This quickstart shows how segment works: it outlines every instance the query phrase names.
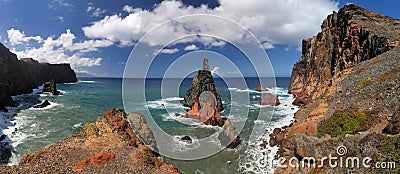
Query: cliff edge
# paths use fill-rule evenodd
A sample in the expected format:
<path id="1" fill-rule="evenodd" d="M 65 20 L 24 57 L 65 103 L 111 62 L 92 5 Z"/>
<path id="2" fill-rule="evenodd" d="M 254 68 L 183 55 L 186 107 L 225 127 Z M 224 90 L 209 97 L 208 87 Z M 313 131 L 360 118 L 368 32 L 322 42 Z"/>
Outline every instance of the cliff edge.
<path id="1" fill-rule="evenodd" d="M 12 100 L 11 96 L 21 94 L 28 93 L 32 92 L 32 89 L 35 88 L 52 79 L 54 79 L 56 83 L 63 83 L 76 82 L 77 80 L 75 73 L 71 68 L 69 64 L 56 64 L 40 63 L 30 58 L 23 58 L 18 60 L 16 55 L 10 52 L 4 45 L 0 43 L 0 110 L 5 110 L 5 106 L 10 106 L 15 105 L 14 101 Z"/>
<path id="2" fill-rule="evenodd" d="M 295 104 L 301 106 L 300 110 L 295 114 L 295 123 L 285 129 L 280 129 L 271 134 L 270 146 L 280 145 L 278 155 L 288 160 L 293 157 L 298 160 L 298 164 L 317 165 L 316 167 L 298 167 L 276 168 L 274 173 L 340 173 L 344 172 L 369 173 L 382 173 L 399 172 L 399 168 L 389 170 L 375 167 L 330 167 L 326 162 L 325 166 L 322 158 L 331 155 L 347 158 L 357 157 L 361 159 L 368 157 L 372 158 L 371 165 L 377 162 L 397 162 L 400 153 L 398 149 L 400 140 L 399 131 L 396 127 L 400 125 L 400 102 L 399 98 L 400 94 L 400 48 L 400 20 L 372 12 L 354 4 L 346 4 L 343 8 L 327 17 L 321 25 L 321 31 L 317 35 L 302 42 L 302 55 L 293 68 L 289 89 L 289 93 L 296 95 Z M 336 151 L 338 147 L 346 147 L 346 154 L 340 154 Z M 302 159 L 310 159 L 307 157 L 314 157 L 315 161 Z"/>

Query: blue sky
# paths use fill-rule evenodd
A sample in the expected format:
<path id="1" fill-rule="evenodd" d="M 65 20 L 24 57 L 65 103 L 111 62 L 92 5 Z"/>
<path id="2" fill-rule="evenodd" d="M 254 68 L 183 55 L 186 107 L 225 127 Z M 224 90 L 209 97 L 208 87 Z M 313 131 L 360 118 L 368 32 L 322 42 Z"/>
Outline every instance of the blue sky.
<path id="1" fill-rule="evenodd" d="M 302 39 L 311 37 L 320 31 L 320 24 L 327 14 L 342 7 L 347 2 L 352 2 L 370 10 L 400 19 L 399 1 L 334 1 L 326 0 L 316 1 L 302 0 L 296 1 L 258 0 L 244 1 L 240 0 L 198 1 L 193 0 L 177 1 L 129 1 L 125 0 L 75 1 L 60 0 L 46 1 L 32 1 L 0 0 L 0 41 L 20 58 L 25 57 L 31 57 L 40 61 L 55 63 L 71 63 L 76 72 L 85 72 L 99 76 L 112 77 L 121 77 L 131 52 L 135 45 L 141 43 L 149 48 L 146 54 L 144 50 L 142 55 L 132 55 L 128 66 L 129 72 L 148 71 L 147 76 L 156 77 L 165 75 L 168 68 L 171 76 L 181 77 L 200 65 L 203 57 L 209 58 L 211 68 L 222 77 L 239 76 L 241 72 L 244 76 L 256 76 L 255 70 L 262 75 L 271 75 L 271 71 L 265 69 L 273 68 L 275 76 L 286 77 L 290 76 L 292 67 L 301 55 L 300 48 Z M 259 49 L 266 51 L 272 66 L 262 57 L 261 53 L 255 54 L 250 53 L 250 60 L 236 46 L 241 44 L 245 47 L 258 46 L 245 43 L 249 40 L 244 31 L 234 30 L 242 26 L 252 33 L 260 44 Z M 192 18 L 186 21 L 170 20 L 177 17 L 194 14 L 207 14 L 224 17 L 228 21 L 216 22 L 214 17 L 204 18 Z M 145 35 L 162 23 L 165 29 Z M 149 61 L 154 59 L 148 70 L 141 64 Z M 179 38 L 195 32 L 199 33 L 191 37 Z M 172 66 L 172 62 L 177 62 L 177 66 Z M 212 33 L 207 37 L 203 33 Z M 147 39 L 139 40 L 146 35 Z"/>

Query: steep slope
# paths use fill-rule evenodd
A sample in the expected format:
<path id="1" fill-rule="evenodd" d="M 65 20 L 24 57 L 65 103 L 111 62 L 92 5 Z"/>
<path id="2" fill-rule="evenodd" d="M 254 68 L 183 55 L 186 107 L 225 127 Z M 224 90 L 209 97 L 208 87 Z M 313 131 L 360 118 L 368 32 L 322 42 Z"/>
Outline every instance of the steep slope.
<path id="1" fill-rule="evenodd" d="M 280 145 L 278 155 L 287 159 L 294 157 L 300 161 L 306 157 L 314 157 L 318 160 L 313 164 L 320 164 L 320 159 L 329 155 L 337 155 L 336 149 L 339 145 L 347 147 L 348 152 L 342 157 L 371 157 L 374 162 L 393 160 L 389 154 L 391 147 L 397 147 L 400 139 L 398 132 L 394 127 L 399 124 L 398 116 L 400 103 L 399 99 L 400 93 L 400 46 L 400 21 L 396 19 L 369 11 L 353 4 L 346 4 L 343 8 L 327 17 L 320 26 L 322 31 L 312 38 L 302 41 L 302 56 L 294 66 L 289 88 L 289 92 L 297 96 L 294 104 L 302 106 L 295 116 L 296 122 L 286 129 L 270 135 L 271 139 L 271 145 Z M 277 173 L 287 172 L 292 173 L 316 172 L 339 173 L 344 171 L 363 172 L 393 172 L 393 170 L 385 170 L 373 168 L 362 168 L 354 169 L 347 167 L 330 168 L 326 165 L 322 167 L 310 168 L 276 168 Z M 394 156 L 398 156 L 400 152 L 393 150 Z M 396 136 L 386 136 L 386 132 Z"/>
<path id="2" fill-rule="evenodd" d="M 4 45 L 0 43 L 0 110 L 5 110 L 4 106 L 14 105 L 14 102 L 12 101 L 11 96 L 14 95 L 32 92 L 32 89 L 40 85 L 49 80 L 54 79 L 56 83 L 71 82 L 75 82 L 77 81 L 75 73 L 71 68 L 69 64 L 56 64 L 40 63 L 30 58 L 26 58 L 18 60 L 15 54 L 11 53 Z"/>

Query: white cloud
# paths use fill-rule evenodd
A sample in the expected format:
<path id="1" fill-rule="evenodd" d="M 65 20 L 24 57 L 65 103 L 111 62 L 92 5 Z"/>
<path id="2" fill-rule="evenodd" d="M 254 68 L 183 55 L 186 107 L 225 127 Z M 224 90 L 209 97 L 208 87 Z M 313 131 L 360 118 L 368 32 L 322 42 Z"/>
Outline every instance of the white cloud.
<path id="1" fill-rule="evenodd" d="M 25 32 L 22 32 L 13 28 L 11 28 L 11 29 L 7 31 L 9 41 L 11 44 L 12 45 L 22 44 L 22 42 L 27 42 L 31 40 L 34 40 L 38 42 L 42 42 L 42 38 L 39 36 L 32 36 L 26 37 L 24 33 Z"/>
<path id="2" fill-rule="evenodd" d="M 62 16 L 58 16 L 54 18 L 58 20 L 59 20 L 60 23 L 63 23 L 64 21 L 64 17 Z"/>
<path id="3" fill-rule="evenodd" d="M 189 45 L 184 48 L 185 52 L 186 51 L 198 50 L 199 49 L 196 45 L 192 44 L 193 45 Z"/>
<path id="4" fill-rule="evenodd" d="M 102 19 L 82 28 L 86 36 L 90 38 L 99 38 L 111 40 L 119 43 L 123 46 L 131 45 L 140 39 L 143 35 L 154 27 L 170 19 L 181 16 L 195 14 L 210 14 L 225 17 L 237 22 L 250 30 L 261 43 L 266 43 L 265 48 L 272 48 L 274 44 L 279 44 L 300 45 L 302 39 L 313 35 L 320 30 L 319 27 L 325 16 L 338 8 L 338 2 L 328 0 L 312 1 L 308 0 L 286 1 L 264 0 L 251 0 L 247 1 L 237 0 L 219 0 L 221 5 L 213 9 L 211 9 L 204 5 L 196 8 L 184 5 L 179 1 L 164 1 L 157 5 L 152 11 L 128 6 L 124 6 L 123 10 L 129 13 L 125 16 L 118 14 L 107 16 Z M 144 41 L 150 45 L 156 45 L 164 42 L 161 41 L 174 39 L 178 36 L 187 33 L 187 30 L 208 31 L 221 34 L 230 41 L 246 40 L 241 33 L 236 33 L 227 29 L 225 25 L 221 25 L 215 21 L 203 20 L 205 21 L 188 21 L 197 23 L 194 25 L 173 25 L 169 26 L 170 30 L 168 31 L 157 33 L 154 37 Z M 210 44 L 219 45 L 223 45 L 215 40 Z M 194 26 L 199 28 L 184 28 Z"/>
<path id="5" fill-rule="evenodd" d="M 47 37 L 46 39 L 43 39 L 39 36 L 25 36 L 23 32 L 22 32 L 13 28 L 7 31 L 8 35 L 9 41 L 11 45 L 20 44 L 27 44 L 28 41 L 32 40 L 36 40 L 39 46 L 35 47 L 27 47 L 23 50 L 18 50 L 12 47 L 11 51 L 16 54 L 19 58 L 30 57 L 35 59 L 41 62 L 56 63 L 70 63 L 74 67 L 97 66 L 101 65 L 102 58 L 94 57 L 86 57 L 85 54 L 86 52 L 95 51 L 99 48 L 113 46 L 113 42 L 105 39 L 99 40 L 88 40 L 81 42 L 74 42 L 76 37 L 69 29 L 64 33 L 63 33 L 57 38 L 54 36 Z"/>
<path id="6" fill-rule="evenodd" d="M 135 11 L 136 10 L 132 7 L 128 5 L 126 5 L 123 7 L 123 11 L 125 11 L 129 13 L 131 13 Z"/>
<path id="7" fill-rule="evenodd" d="M 92 16 L 97 17 L 98 17 L 105 13 L 106 11 L 107 10 L 102 10 L 99 8 L 97 8 L 93 11 Z"/>
<path id="8" fill-rule="evenodd" d="M 211 46 L 220 47 L 222 47 L 227 43 L 223 41 L 216 41 L 212 43 L 211 42 Z"/>
<path id="9" fill-rule="evenodd" d="M 58 5 L 59 6 L 62 7 L 66 7 L 70 8 L 74 7 L 73 5 L 69 3 L 64 1 L 65 0 L 54 0 L 48 5 L 50 9 L 51 8 L 56 9 Z"/>
<path id="10" fill-rule="evenodd" d="M 178 48 L 174 48 L 172 49 L 163 49 L 159 52 L 161 53 L 168 54 L 173 54 L 179 51 L 179 49 Z"/>
<path id="11" fill-rule="evenodd" d="M 264 42 L 263 44 L 262 42 L 262 47 L 265 49 L 271 49 L 275 48 L 273 44 L 269 42 Z"/>
<path id="12" fill-rule="evenodd" d="M 87 13 L 91 13 L 91 16 L 95 17 L 99 17 L 107 11 L 105 10 L 103 10 L 99 8 L 94 7 L 92 3 L 89 3 L 89 5 L 87 9 L 86 10 Z"/>
<path id="13" fill-rule="evenodd" d="M 214 67 L 211 71 L 212 75 L 216 73 L 218 74 L 218 71 L 220 67 Z"/>

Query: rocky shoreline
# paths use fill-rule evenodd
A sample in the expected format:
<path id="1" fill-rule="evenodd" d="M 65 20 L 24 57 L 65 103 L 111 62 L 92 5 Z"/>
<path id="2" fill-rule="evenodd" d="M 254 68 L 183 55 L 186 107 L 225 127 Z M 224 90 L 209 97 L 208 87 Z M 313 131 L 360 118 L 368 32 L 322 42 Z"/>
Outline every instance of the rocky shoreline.
<path id="1" fill-rule="evenodd" d="M 346 4 L 343 8 L 327 17 L 322 24 L 320 33 L 313 37 L 303 41 L 301 58 L 294 66 L 288 93 L 297 95 L 294 104 L 301 106 L 300 110 L 295 114 L 295 122 L 288 127 L 277 129 L 270 135 L 270 146 L 279 146 L 278 156 L 287 160 L 283 163 L 288 167 L 277 167 L 274 173 L 347 173 L 351 172 L 360 173 L 398 173 L 400 168 L 388 169 L 379 169 L 375 167 L 331 167 L 321 159 L 330 155 L 351 158 L 363 159 L 367 157 L 371 158 L 371 165 L 381 162 L 393 162 L 398 163 L 400 140 L 399 131 L 393 128 L 399 125 L 400 67 L 400 62 L 398 58 L 400 54 L 400 20 L 369 11 L 354 4 Z M 288 162 L 291 158 L 295 159 L 295 167 L 289 167 Z M 339 147 L 345 147 L 346 153 L 339 153 Z M 309 160 L 311 156 L 314 160 Z"/>
<path id="2" fill-rule="evenodd" d="M 0 170 L 4 173 L 70 173 L 74 172 L 85 173 L 96 173 L 100 171 L 103 173 L 182 173 L 172 165 L 165 163 L 162 157 L 153 151 L 146 144 L 151 147 L 155 146 L 154 138 L 145 121 L 143 121 L 144 116 L 137 113 L 126 113 L 121 109 L 112 109 L 105 112 L 93 123 L 86 123 L 79 133 L 74 135 L 55 144 L 52 144 L 38 150 L 34 153 L 27 153 L 22 156 L 19 165 L 11 166 L 0 165 Z"/>

